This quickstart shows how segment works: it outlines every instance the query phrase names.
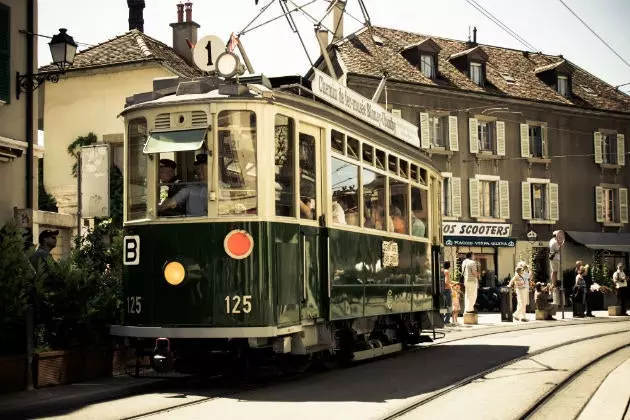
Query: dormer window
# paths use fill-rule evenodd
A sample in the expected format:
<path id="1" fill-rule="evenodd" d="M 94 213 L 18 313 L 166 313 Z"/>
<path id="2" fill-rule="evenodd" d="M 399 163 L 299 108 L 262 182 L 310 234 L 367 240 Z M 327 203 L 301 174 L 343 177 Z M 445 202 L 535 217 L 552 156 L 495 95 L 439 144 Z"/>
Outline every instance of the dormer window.
<path id="1" fill-rule="evenodd" d="M 470 62 L 470 79 L 476 84 L 480 86 L 483 86 L 483 68 L 481 63 L 474 62 Z"/>
<path id="2" fill-rule="evenodd" d="M 534 72 L 544 83 L 561 95 L 566 98 L 570 98 L 572 93 L 571 85 L 573 68 L 565 59 L 557 62 L 540 67 L 535 69 Z"/>
<path id="3" fill-rule="evenodd" d="M 460 71 L 468 76 L 471 81 L 477 85 L 482 87 L 485 86 L 485 66 L 488 59 L 487 53 L 479 46 L 474 47 L 451 55 L 448 60 Z"/>
<path id="4" fill-rule="evenodd" d="M 436 79 L 438 74 L 437 67 L 437 59 L 441 48 L 432 38 L 428 38 L 420 42 L 405 46 L 399 53 L 414 67 L 419 70 L 427 78 L 432 80 Z"/>
<path id="5" fill-rule="evenodd" d="M 431 79 L 435 79 L 435 61 L 433 55 L 425 54 L 421 54 L 420 67 L 422 74 L 427 77 Z"/>
<path id="6" fill-rule="evenodd" d="M 565 97 L 569 97 L 568 79 L 568 75 L 558 75 L 557 78 L 557 89 L 558 93 L 559 93 Z"/>

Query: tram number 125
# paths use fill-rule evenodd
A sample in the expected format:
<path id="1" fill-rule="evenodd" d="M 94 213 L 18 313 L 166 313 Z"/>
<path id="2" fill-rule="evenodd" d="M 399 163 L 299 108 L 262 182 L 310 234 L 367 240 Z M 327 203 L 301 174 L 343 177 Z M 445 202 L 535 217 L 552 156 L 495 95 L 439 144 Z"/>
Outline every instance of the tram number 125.
<path id="1" fill-rule="evenodd" d="M 252 309 L 251 300 L 251 295 L 240 296 L 226 296 L 224 300 L 226 304 L 226 313 L 233 314 L 245 313 L 250 313 Z"/>
<path id="2" fill-rule="evenodd" d="M 140 314 L 142 309 L 141 302 L 142 297 L 140 296 L 130 296 L 128 297 L 127 298 L 127 309 L 129 314 Z"/>

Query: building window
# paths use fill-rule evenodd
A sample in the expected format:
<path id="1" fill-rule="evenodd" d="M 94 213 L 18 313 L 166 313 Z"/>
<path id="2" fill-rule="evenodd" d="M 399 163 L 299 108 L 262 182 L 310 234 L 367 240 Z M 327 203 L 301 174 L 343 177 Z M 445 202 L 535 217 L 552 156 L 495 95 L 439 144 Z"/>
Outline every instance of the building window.
<path id="1" fill-rule="evenodd" d="M 557 78 L 557 89 L 558 93 L 559 93 L 565 97 L 569 97 L 569 93 L 568 78 L 566 75 L 558 75 Z"/>
<path id="2" fill-rule="evenodd" d="M 498 218 L 498 205 L 497 182 L 493 181 L 479 180 L 479 193 L 480 217 Z"/>
<path id="3" fill-rule="evenodd" d="M 470 63 L 470 77 L 473 82 L 478 85 L 481 86 L 483 85 L 483 72 L 481 63 Z"/>
<path id="4" fill-rule="evenodd" d="M 452 178 L 443 178 L 442 199 L 442 216 L 452 216 Z"/>
<path id="5" fill-rule="evenodd" d="M 602 137 L 602 163 L 609 164 L 617 164 L 617 133 L 613 134 L 604 134 Z"/>
<path id="6" fill-rule="evenodd" d="M 0 3 L 0 100 L 6 103 L 10 103 L 11 89 L 11 75 L 12 77 L 10 54 L 10 8 Z"/>
<path id="7" fill-rule="evenodd" d="M 439 147 L 446 148 L 446 134 L 448 131 L 448 120 L 444 117 L 433 116 L 429 117 L 430 137 L 431 147 Z"/>
<path id="8" fill-rule="evenodd" d="M 543 130 L 542 126 L 537 126 L 529 125 L 529 134 L 530 144 L 531 156 L 537 158 L 545 158 L 545 148 L 544 141 Z"/>
<path id="9" fill-rule="evenodd" d="M 441 201 L 442 215 L 448 217 L 461 217 L 461 178 L 457 177 L 452 177 L 450 173 L 443 173 L 444 178 L 443 179 Z"/>
<path id="10" fill-rule="evenodd" d="M 484 122 L 480 121 L 478 124 L 479 151 L 484 151 L 488 152 L 495 153 L 496 149 L 496 130 L 494 122 Z"/>
<path id="11" fill-rule="evenodd" d="M 420 62 L 420 68 L 423 75 L 431 79 L 435 79 L 435 60 L 433 55 L 422 54 Z"/>
<path id="12" fill-rule="evenodd" d="M 618 220 L 616 212 L 617 201 L 616 194 L 616 190 L 612 188 L 603 188 L 603 208 L 604 222 L 617 222 Z"/>
<path id="13" fill-rule="evenodd" d="M 533 183 L 531 185 L 532 209 L 532 218 L 539 220 L 548 220 L 547 201 L 547 184 Z"/>

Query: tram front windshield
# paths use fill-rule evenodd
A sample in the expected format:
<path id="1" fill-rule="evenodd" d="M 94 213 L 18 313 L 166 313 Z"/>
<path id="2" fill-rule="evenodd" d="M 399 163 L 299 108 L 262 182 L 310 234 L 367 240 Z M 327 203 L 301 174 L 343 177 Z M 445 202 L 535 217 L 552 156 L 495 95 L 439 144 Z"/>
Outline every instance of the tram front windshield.
<path id="1" fill-rule="evenodd" d="M 252 111 L 223 111 L 218 114 L 217 141 L 216 151 L 212 143 L 212 133 L 205 130 L 194 129 L 165 132 L 153 132 L 146 135 L 146 119 L 136 119 L 129 123 L 127 220 L 142 219 L 149 217 L 147 209 L 154 206 L 147 205 L 149 182 L 156 189 L 156 214 L 158 218 L 176 218 L 257 214 L 256 116 Z M 157 162 L 159 166 L 157 179 L 152 183 L 146 175 Z"/>

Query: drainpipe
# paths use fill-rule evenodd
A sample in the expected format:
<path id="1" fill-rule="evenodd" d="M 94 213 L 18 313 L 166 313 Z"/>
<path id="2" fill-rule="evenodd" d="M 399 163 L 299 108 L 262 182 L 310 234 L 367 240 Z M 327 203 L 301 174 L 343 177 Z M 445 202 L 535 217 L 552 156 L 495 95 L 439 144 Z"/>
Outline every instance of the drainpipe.
<path id="1" fill-rule="evenodd" d="M 34 175 L 33 162 L 34 158 L 33 137 L 33 98 L 34 94 L 33 90 L 29 88 L 26 93 L 26 123 L 25 127 L 26 133 L 25 137 L 27 144 L 26 179 L 26 209 L 34 209 L 33 200 L 33 183 Z M 34 24 L 34 4 L 35 0 L 27 0 L 27 64 L 26 75 L 28 80 L 32 80 L 34 61 L 34 35 L 35 31 Z"/>

